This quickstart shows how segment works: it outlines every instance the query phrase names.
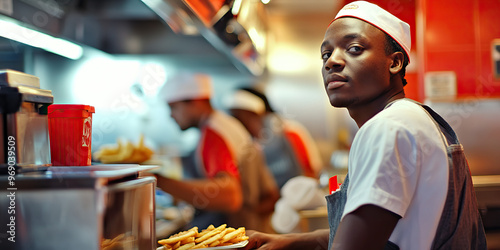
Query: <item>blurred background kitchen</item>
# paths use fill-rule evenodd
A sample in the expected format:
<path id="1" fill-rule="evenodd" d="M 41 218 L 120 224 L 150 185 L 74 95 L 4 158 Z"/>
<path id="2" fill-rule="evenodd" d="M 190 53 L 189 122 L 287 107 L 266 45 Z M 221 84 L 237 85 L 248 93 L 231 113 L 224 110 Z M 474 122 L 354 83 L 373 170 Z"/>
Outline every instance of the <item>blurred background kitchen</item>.
<path id="1" fill-rule="evenodd" d="M 319 50 L 325 29 L 339 8 L 351 1 L 333 0 L 130 0 L 0 0 L 0 67 L 22 71 L 40 77 L 41 88 L 52 90 L 55 103 L 87 104 L 95 107 L 92 144 L 93 151 L 106 144 L 115 143 L 120 138 L 136 142 L 143 133 L 147 145 L 159 155 L 167 157 L 182 157 L 196 146 L 198 131 L 192 129 L 182 133 L 169 115 L 168 106 L 157 98 L 157 91 L 170 75 L 178 71 L 204 72 L 212 77 L 215 90 L 214 107 L 222 108 L 222 97 L 238 88 L 248 86 L 256 87 L 264 91 L 273 107 L 282 115 L 300 122 L 308 129 L 321 153 L 325 171 L 328 175 L 345 173 L 348 149 L 357 128 L 345 110 L 332 108 L 326 98 L 320 71 L 322 63 Z M 499 236 L 493 232 L 500 230 L 500 132 L 500 46 L 500 0 L 372 0 L 412 26 L 412 59 L 405 76 L 409 83 L 406 88 L 407 97 L 429 104 L 444 116 L 456 131 L 465 149 L 474 179 L 479 203 L 491 241 Z"/>

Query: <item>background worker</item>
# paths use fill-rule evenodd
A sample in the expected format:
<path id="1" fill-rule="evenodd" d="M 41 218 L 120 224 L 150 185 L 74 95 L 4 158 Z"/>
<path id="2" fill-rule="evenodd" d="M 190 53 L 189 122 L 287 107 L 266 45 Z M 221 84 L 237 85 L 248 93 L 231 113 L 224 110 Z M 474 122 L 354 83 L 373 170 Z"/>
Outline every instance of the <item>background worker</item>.
<path id="1" fill-rule="evenodd" d="M 227 101 L 226 106 L 230 114 L 237 118 L 245 127 L 256 141 L 262 146 L 266 159 L 267 164 L 271 170 L 279 186 L 282 187 L 290 178 L 301 175 L 317 178 L 318 174 L 322 167 L 322 161 L 318 150 L 312 138 L 307 130 L 302 124 L 290 119 L 286 119 L 274 112 L 268 101 L 266 96 L 261 92 L 255 89 L 249 88 L 242 88 L 234 92 Z"/>
<path id="2" fill-rule="evenodd" d="M 205 229 L 209 224 L 219 225 L 225 223 L 235 227 L 245 226 L 249 228 L 262 229 L 251 212 L 263 212 L 254 208 L 258 203 L 277 192 L 277 188 L 274 182 L 262 183 L 267 170 L 262 155 L 243 126 L 234 118 L 214 109 L 210 102 L 212 93 L 211 80 L 209 76 L 201 74 L 180 73 L 169 78 L 160 92 L 161 97 L 169 105 L 172 117 L 182 130 L 194 127 L 199 129 L 201 133 L 200 140 L 193 155 L 193 168 L 189 171 L 194 179 L 181 181 L 158 175 L 158 187 L 169 193 L 174 197 L 185 201 L 195 206 L 198 210 L 191 226 L 197 226 Z M 189 168 L 187 163 L 184 167 Z"/>
<path id="3" fill-rule="evenodd" d="M 450 126 L 430 108 L 405 98 L 405 69 L 409 61 L 411 42 L 409 25 L 376 5 L 363 1 L 356 1 L 344 6 L 327 29 L 321 47 L 321 56 L 323 60 L 322 74 L 327 95 L 333 107 L 345 107 L 360 129 L 355 136 L 350 152 L 348 174 L 339 191 L 327 196 L 330 230 L 321 230 L 309 233 L 283 236 L 254 233 L 246 249 L 443 249 L 486 249 L 485 233 L 479 212 L 470 174 L 463 150 Z"/>

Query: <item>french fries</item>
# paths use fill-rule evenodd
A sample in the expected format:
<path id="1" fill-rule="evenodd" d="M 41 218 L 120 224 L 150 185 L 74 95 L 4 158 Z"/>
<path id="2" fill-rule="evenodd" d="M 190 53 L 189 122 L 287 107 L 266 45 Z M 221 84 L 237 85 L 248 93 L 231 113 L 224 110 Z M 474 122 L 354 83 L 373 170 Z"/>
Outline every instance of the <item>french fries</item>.
<path id="1" fill-rule="evenodd" d="M 105 164 L 114 163 L 141 163 L 146 161 L 150 159 L 154 152 L 151 149 L 144 145 L 144 137 L 142 134 L 137 145 L 132 144 L 131 142 L 127 142 L 123 143 L 118 138 L 117 145 L 103 145 L 98 151 L 94 153 L 94 158 L 100 161 Z"/>
<path id="2" fill-rule="evenodd" d="M 211 247 L 223 246 L 235 244 L 249 239 L 243 226 L 237 229 L 235 229 L 224 224 L 218 227 L 211 225 L 199 233 L 197 227 L 193 227 L 187 231 L 180 232 L 165 239 L 159 240 L 158 243 L 164 246 L 164 249 L 169 250 L 182 250 L 199 249 Z"/>

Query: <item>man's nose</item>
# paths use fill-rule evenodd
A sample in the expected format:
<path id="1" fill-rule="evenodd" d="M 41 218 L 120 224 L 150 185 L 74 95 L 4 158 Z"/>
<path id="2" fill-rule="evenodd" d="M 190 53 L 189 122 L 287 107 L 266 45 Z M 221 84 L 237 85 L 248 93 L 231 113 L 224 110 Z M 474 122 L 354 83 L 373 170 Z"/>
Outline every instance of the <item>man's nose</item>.
<path id="1" fill-rule="evenodd" d="M 329 71 L 333 69 L 337 71 L 343 69 L 345 62 L 342 53 L 339 49 L 335 49 L 327 60 L 324 67 L 325 67 L 326 70 Z"/>

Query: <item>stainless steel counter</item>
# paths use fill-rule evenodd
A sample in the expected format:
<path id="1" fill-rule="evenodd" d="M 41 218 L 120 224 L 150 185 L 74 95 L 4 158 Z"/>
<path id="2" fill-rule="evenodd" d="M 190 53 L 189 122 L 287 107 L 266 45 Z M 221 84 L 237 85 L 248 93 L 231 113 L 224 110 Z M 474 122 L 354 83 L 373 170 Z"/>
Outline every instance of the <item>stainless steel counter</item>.
<path id="1" fill-rule="evenodd" d="M 156 187 L 156 181 L 154 177 L 140 177 L 140 172 L 155 168 L 154 166 L 124 165 L 97 165 L 86 167 L 51 167 L 46 171 L 19 174 L 15 176 L 15 180 L 9 180 L 7 176 L 0 176 L 0 249 L 24 250 L 81 249 L 81 250 L 106 249 L 104 245 L 114 239 L 116 244 L 123 249 L 152 249 L 156 248 L 155 237 L 155 214 L 154 191 Z"/>

